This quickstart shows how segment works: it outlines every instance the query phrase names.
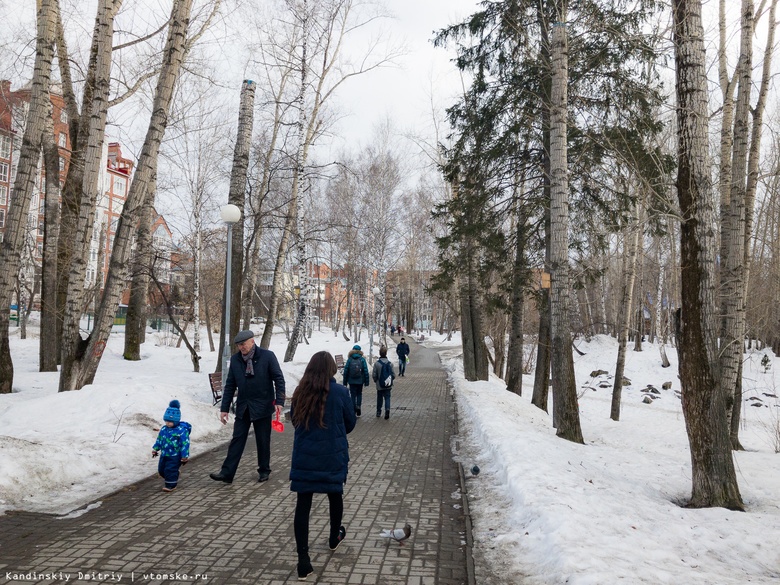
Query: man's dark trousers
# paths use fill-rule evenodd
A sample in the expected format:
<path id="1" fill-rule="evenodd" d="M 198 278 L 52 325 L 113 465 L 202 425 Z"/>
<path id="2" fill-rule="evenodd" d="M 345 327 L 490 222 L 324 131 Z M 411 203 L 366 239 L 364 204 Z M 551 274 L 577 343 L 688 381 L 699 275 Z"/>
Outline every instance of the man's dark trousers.
<path id="1" fill-rule="evenodd" d="M 222 466 L 221 475 L 231 479 L 235 476 L 236 471 L 245 447 L 250 429 L 253 425 L 257 446 L 258 468 L 258 474 L 267 474 L 271 472 L 270 465 L 270 438 L 272 417 L 270 416 L 250 421 L 249 409 L 245 409 L 243 418 L 236 417 L 234 424 L 234 430 L 226 458 Z"/>

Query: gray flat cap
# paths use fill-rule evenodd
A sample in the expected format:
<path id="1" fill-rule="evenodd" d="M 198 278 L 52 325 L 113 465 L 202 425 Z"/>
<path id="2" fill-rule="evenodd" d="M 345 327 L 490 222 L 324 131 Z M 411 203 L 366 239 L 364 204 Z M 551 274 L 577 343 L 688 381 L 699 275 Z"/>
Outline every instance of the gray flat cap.
<path id="1" fill-rule="evenodd" d="M 247 340 L 254 338 L 255 335 L 253 331 L 249 330 L 241 330 L 235 337 L 233 341 L 234 344 L 238 344 Z"/>

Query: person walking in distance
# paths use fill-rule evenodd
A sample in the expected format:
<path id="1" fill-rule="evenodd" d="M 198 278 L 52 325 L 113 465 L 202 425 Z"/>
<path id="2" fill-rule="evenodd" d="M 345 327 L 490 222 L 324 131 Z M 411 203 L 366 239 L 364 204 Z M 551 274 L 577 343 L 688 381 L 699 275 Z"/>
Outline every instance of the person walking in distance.
<path id="1" fill-rule="evenodd" d="M 399 361 L 399 374 L 402 378 L 405 376 L 406 365 L 408 360 L 408 355 L 410 354 L 410 350 L 409 345 L 405 342 L 405 338 L 401 336 L 400 342 L 397 344 L 396 351 Z"/>
<path id="2" fill-rule="evenodd" d="M 274 353 L 257 346 L 254 341 L 254 333 L 250 330 L 239 331 L 234 339 L 239 351 L 231 357 L 220 409 L 220 419 L 223 424 L 227 424 L 229 411 L 235 392 L 239 391 L 236 403 L 233 434 L 226 458 L 219 473 L 210 473 L 211 480 L 232 483 L 247 440 L 250 428 L 254 427 L 257 450 L 259 482 L 268 481 L 270 473 L 270 446 L 271 424 L 273 415 L 280 416 L 285 402 L 285 383 L 284 376 Z"/>
<path id="3" fill-rule="evenodd" d="M 308 552 L 309 520 L 314 493 L 326 493 L 329 501 L 330 530 L 328 543 L 330 550 L 336 550 L 346 535 L 346 528 L 341 524 L 343 516 L 343 488 L 347 478 L 349 455 L 347 435 L 354 429 L 356 422 L 355 410 L 348 389 L 336 382 L 337 365 L 331 354 L 323 350 L 313 355 L 292 397 L 290 411 L 291 420 L 295 429 L 290 476 L 290 489 L 298 494 L 294 516 L 294 532 L 298 556 L 297 573 L 300 580 L 304 580 L 313 570 Z"/>
<path id="4" fill-rule="evenodd" d="M 376 384 L 377 392 L 377 401 L 376 418 L 381 416 L 383 402 L 385 410 L 385 420 L 389 419 L 390 415 L 390 403 L 392 386 L 395 376 L 392 364 L 387 357 L 387 346 L 381 346 L 379 352 L 380 357 L 373 366 L 372 377 Z"/>
<path id="5" fill-rule="evenodd" d="M 368 386 L 370 382 L 367 362 L 364 357 L 360 345 L 354 345 L 348 355 L 347 362 L 343 369 L 343 385 L 348 387 L 353 401 L 355 412 L 357 417 L 361 417 L 363 387 Z"/>

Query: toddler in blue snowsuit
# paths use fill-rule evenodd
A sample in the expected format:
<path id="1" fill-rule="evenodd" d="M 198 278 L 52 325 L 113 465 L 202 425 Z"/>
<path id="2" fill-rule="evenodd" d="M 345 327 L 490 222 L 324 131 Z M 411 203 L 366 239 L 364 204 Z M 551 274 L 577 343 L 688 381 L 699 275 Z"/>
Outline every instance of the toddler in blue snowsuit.
<path id="1" fill-rule="evenodd" d="M 189 423 L 181 421 L 180 402 L 172 399 L 164 415 L 165 426 L 160 429 L 157 440 L 152 448 L 152 457 L 156 457 L 161 454 L 159 459 L 158 470 L 159 475 L 165 479 L 164 492 L 172 492 L 177 486 L 180 466 L 186 464 L 189 458 L 190 434 L 192 427 Z"/>

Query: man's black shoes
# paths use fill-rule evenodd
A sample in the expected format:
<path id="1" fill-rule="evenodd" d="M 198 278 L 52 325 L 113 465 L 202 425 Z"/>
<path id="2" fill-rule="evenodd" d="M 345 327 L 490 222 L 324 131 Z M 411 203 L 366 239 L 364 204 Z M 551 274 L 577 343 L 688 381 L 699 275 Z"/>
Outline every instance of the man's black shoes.
<path id="1" fill-rule="evenodd" d="M 268 473 L 260 473 L 258 478 L 258 482 L 261 483 L 269 480 L 270 474 Z"/>
<path id="2" fill-rule="evenodd" d="M 209 476 L 212 480 L 219 481 L 229 484 L 231 484 L 233 480 L 232 478 L 226 476 L 221 473 L 211 473 Z"/>

